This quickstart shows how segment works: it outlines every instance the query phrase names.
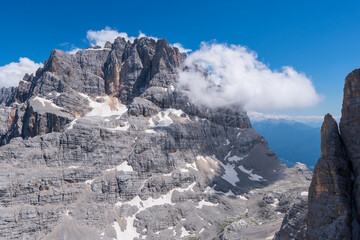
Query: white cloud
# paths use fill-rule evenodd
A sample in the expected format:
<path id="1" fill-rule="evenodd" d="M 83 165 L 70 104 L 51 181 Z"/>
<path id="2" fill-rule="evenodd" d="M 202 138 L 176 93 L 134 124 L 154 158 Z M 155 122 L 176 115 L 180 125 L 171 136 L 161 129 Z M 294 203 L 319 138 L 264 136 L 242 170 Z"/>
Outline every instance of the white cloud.
<path id="1" fill-rule="evenodd" d="M 178 48 L 180 52 L 185 53 L 191 52 L 193 50 L 184 48 L 182 44 L 180 43 L 175 43 L 173 44 L 172 45 L 172 46 Z"/>
<path id="2" fill-rule="evenodd" d="M 272 71 L 263 63 L 257 59 L 257 54 L 241 46 L 212 43 L 212 44 L 202 43 L 200 49 L 190 54 L 185 62 L 186 70 L 179 72 L 179 86 L 188 89 L 194 100 L 209 107 L 221 107 L 229 105 L 236 105 L 248 110 L 254 110 L 258 111 L 269 110 L 276 110 L 309 107 L 318 103 L 322 97 L 316 91 L 311 81 L 303 74 L 297 72 L 292 67 L 284 66 L 281 71 Z"/>
<path id="3" fill-rule="evenodd" d="M 37 69 L 43 65 L 42 63 L 36 63 L 28 58 L 19 58 L 19 62 L 13 62 L 3 66 L 0 66 L 0 87 L 7 87 L 18 86 L 19 81 L 23 79 L 23 78 L 26 73 L 30 74 L 36 72 Z"/>
<path id="4" fill-rule="evenodd" d="M 75 54 L 79 51 L 83 49 L 79 48 L 73 48 L 72 50 L 66 52 L 70 54 Z"/>
<path id="5" fill-rule="evenodd" d="M 96 46 L 104 47 L 104 46 L 107 41 L 111 43 L 115 42 L 114 41 L 117 37 L 121 37 L 125 38 L 126 41 L 134 42 L 135 39 L 144 37 L 151 38 L 157 41 L 159 38 L 151 36 L 148 36 L 140 31 L 139 30 L 139 34 L 137 37 L 131 36 L 124 32 L 118 32 L 118 31 L 107 26 L 105 29 L 100 30 L 96 31 L 92 30 L 88 30 L 86 38 L 92 46 Z M 175 44 L 170 44 L 171 46 L 176 47 L 178 48 L 180 52 L 182 52 L 187 53 L 192 51 L 191 49 L 187 49 L 182 46 L 182 44 L 178 43 L 173 43 Z M 82 49 L 72 46 L 72 50 L 68 51 L 67 52 L 67 53 L 74 54 L 80 50 L 82 50 Z M 67 44 L 68 46 L 68 43 L 64 43 L 62 44 Z"/>
<path id="6" fill-rule="evenodd" d="M 144 37 L 151 38 L 157 41 L 159 38 L 151 36 L 148 36 L 140 31 L 139 30 L 139 34 L 137 37 L 131 36 L 124 32 L 119 32 L 116 30 L 112 29 L 109 27 L 104 27 L 106 28 L 101 30 L 95 31 L 91 30 L 87 31 L 87 39 L 90 43 L 93 46 L 97 45 L 103 47 L 107 41 L 113 43 L 116 38 L 118 37 L 122 37 L 126 39 L 126 41 L 128 41 L 133 42 L 136 38 L 140 38 Z M 187 49 L 182 46 L 182 44 L 178 43 L 171 44 L 171 46 L 178 48 L 180 52 L 184 52 L 187 53 L 193 50 Z M 73 52 L 73 50 L 69 52 Z"/>
<path id="7" fill-rule="evenodd" d="M 139 33 L 138 37 L 128 36 L 128 34 L 124 32 L 119 32 L 116 30 L 112 29 L 109 27 L 104 27 L 106 28 L 98 31 L 95 31 L 91 30 L 87 31 L 87 39 L 90 43 L 93 46 L 97 45 L 103 47 L 107 41 L 113 43 L 114 41 L 117 37 L 122 37 L 126 39 L 126 41 L 128 41 L 133 42 L 136 38 L 147 37 L 144 33 L 140 32 Z M 149 36 L 149 38 L 152 38 L 156 40 L 158 38 Z"/>
<path id="8" fill-rule="evenodd" d="M 121 33 L 108 27 L 105 27 L 107 28 L 97 31 L 95 31 L 91 30 L 87 31 L 87 39 L 93 46 L 96 45 L 103 47 L 104 47 L 105 43 L 108 41 L 112 43 L 117 37 L 122 37 L 126 39 L 127 40 L 135 40 L 131 37 L 129 38 L 127 33 Z"/>

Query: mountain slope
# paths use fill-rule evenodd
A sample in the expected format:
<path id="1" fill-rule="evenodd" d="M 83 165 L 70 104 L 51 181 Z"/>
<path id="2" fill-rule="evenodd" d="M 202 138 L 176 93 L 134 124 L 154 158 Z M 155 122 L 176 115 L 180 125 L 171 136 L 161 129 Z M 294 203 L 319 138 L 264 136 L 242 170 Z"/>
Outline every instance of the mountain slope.
<path id="1" fill-rule="evenodd" d="M 1 119 L 9 119 L 1 125 L 0 170 L 0 238 L 62 239 L 65 235 L 72 239 L 184 239 L 192 237 L 201 238 L 236 239 L 243 238 L 262 239 L 268 237 L 278 230 L 283 215 L 293 202 L 303 198 L 301 193 L 308 188 L 310 172 L 301 164 L 289 169 L 280 164 L 278 158 L 269 148 L 264 138 L 253 130 L 247 114 L 237 109 L 208 109 L 190 99 L 187 92 L 176 87 L 177 72 L 185 56 L 163 39 L 155 41 L 149 38 L 136 39 L 134 43 L 118 37 L 114 43 L 106 43 L 105 48 L 93 47 L 80 51 L 73 55 L 57 50 L 52 51 L 50 57 L 34 76 L 26 76 L 16 89 L 3 89 Z"/>
<path id="2" fill-rule="evenodd" d="M 269 119 L 264 121 L 254 122 L 252 125 L 257 132 L 265 137 L 270 147 L 277 155 L 280 159 L 284 159 L 284 161 L 288 166 L 292 166 L 296 162 L 300 162 L 306 164 L 312 170 L 321 154 L 320 147 L 320 128 L 314 128 L 298 122 L 283 120 L 277 120 Z"/>

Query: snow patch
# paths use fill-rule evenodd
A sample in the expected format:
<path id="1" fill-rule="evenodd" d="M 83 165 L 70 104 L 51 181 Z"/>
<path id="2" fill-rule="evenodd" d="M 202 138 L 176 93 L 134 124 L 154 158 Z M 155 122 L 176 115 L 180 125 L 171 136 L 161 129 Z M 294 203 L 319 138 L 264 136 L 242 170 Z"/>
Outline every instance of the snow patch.
<path id="1" fill-rule="evenodd" d="M 150 134 L 154 134 L 157 132 L 151 129 L 147 129 L 146 131 L 145 129 L 145 132 Z"/>
<path id="2" fill-rule="evenodd" d="M 229 197 L 229 196 L 233 197 L 237 197 L 236 196 L 231 189 L 230 191 L 229 189 L 229 191 L 225 193 L 225 196 Z"/>
<path id="3" fill-rule="evenodd" d="M 149 127 L 154 127 L 155 125 L 155 124 L 152 119 L 151 117 L 149 120 Z"/>
<path id="4" fill-rule="evenodd" d="M 117 238 L 117 240 L 124 239 L 132 239 L 136 237 L 139 237 L 139 235 L 136 231 L 136 229 L 133 225 L 135 218 L 136 214 L 148 208 L 154 207 L 155 206 L 162 205 L 166 204 L 175 205 L 175 203 L 172 203 L 171 198 L 174 191 L 184 192 L 185 191 L 193 191 L 193 189 L 196 184 L 196 182 L 194 182 L 187 187 L 183 189 L 184 188 L 177 188 L 173 189 L 166 194 L 156 199 L 155 199 L 151 197 L 146 200 L 141 200 L 139 196 L 137 196 L 124 204 L 128 204 L 132 206 L 136 206 L 139 210 L 131 216 L 130 216 L 126 218 L 127 224 L 126 228 L 122 232 L 119 226 L 119 228 L 118 229 L 118 224 L 114 222 L 114 228 L 116 232 Z M 115 204 L 117 207 L 121 207 L 124 203 L 120 202 L 119 202 Z"/>
<path id="5" fill-rule="evenodd" d="M 305 192 L 301 192 L 301 196 L 308 196 L 308 192 L 304 191 Z"/>
<path id="6" fill-rule="evenodd" d="M 226 160 L 230 155 L 232 151 L 231 149 L 225 157 L 224 160 Z"/>
<path id="7" fill-rule="evenodd" d="M 150 197 L 146 200 L 141 200 L 139 196 L 137 196 L 131 200 L 125 203 L 135 207 L 136 206 L 139 210 L 144 210 L 151 207 L 166 204 L 175 205 L 171 200 L 172 195 L 174 191 L 182 192 L 189 191 L 193 191 L 193 189 L 196 184 L 196 182 L 194 182 L 187 187 L 185 188 L 175 188 L 170 191 L 166 194 L 163 195 L 158 198 L 154 199 L 155 198 Z M 124 203 L 120 202 L 114 204 L 119 207 Z"/>
<path id="8" fill-rule="evenodd" d="M 81 93 L 78 94 L 85 98 L 89 101 L 89 105 L 92 109 L 92 110 L 84 116 L 94 116 L 107 117 L 111 116 L 116 115 L 120 116 L 127 112 L 127 107 L 119 102 L 117 98 L 111 97 L 109 96 L 97 97 L 97 99 L 101 99 L 104 101 L 102 102 L 98 102 L 91 99 L 88 95 Z"/>
<path id="9" fill-rule="evenodd" d="M 89 185 L 91 185 L 94 180 L 95 179 L 90 179 L 92 180 L 86 180 L 85 183 Z"/>
<path id="10" fill-rule="evenodd" d="M 188 168 L 191 168 L 197 171 L 198 171 L 197 167 L 195 162 L 191 164 L 190 163 L 186 163 L 186 165 L 184 165 Z"/>
<path id="11" fill-rule="evenodd" d="M 204 200 L 201 200 L 198 204 L 200 205 L 196 206 L 196 208 L 201 209 L 205 206 L 210 206 L 212 207 L 220 205 L 218 204 L 220 203 L 213 204 L 215 203 L 208 202 L 203 199 Z"/>
<path id="12" fill-rule="evenodd" d="M 116 169 L 118 171 L 123 171 L 132 172 L 134 171 L 131 165 L 130 164 L 129 166 L 127 161 L 124 161 L 124 162 L 117 166 Z"/>
<path id="13" fill-rule="evenodd" d="M 127 171 L 132 172 L 134 171 L 132 167 L 133 166 L 128 165 L 128 163 L 129 162 L 125 161 L 124 162 L 117 166 L 117 167 L 104 170 L 107 172 L 116 170 L 119 171 Z"/>
<path id="14" fill-rule="evenodd" d="M 80 166 L 69 166 L 68 169 L 75 169 L 79 167 Z"/>
<path id="15" fill-rule="evenodd" d="M 167 110 L 160 112 L 156 115 L 159 119 L 156 125 L 156 126 L 161 127 L 163 127 L 171 125 L 173 122 L 173 121 L 169 116 L 169 115 L 171 111 L 171 109 L 167 109 Z"/>
<path id="16" fill-rule="evenodd" d="M 206 187 L 206 190 L 205 188 L 204 193 L 211 194 L 222 194 L 220 195 L 224 194 L 223 192 L 215 190 L 216 184 L 212 187 L 208 187 L 210 186 Z"/>
<path id="17" fill-rule="evenodd" d="M 124 126 L 120 127 L 122 126 L 119 126 L 115 128 L 107 128 L 108 130 L 113 131 L 126 131 L 128 130 L 130 126 L 128 122 L 126 122 L 125 121 Z M 106 119 L 105 120 L 106 122 Z"/>
<path id="18" fill-rule="evenodd" d="M 44 108 L 45 111 L 58 111 L 65 110 L 65 109 L 59 106 L 58 106 L 52 102 L 53 101 L 42 97 L 37 96 L 31 100 L 31 104 L 38 103 L 40 103 L 42 108 Z"/>
<path id="19" fill-rule="evenodd" d="M 237 196 L 242 200 L 243 200 L 247 201 L 248 200 L 245 196 L 241 195 Z"/>
<path id="20" fill-rule="evenodd" d="M 180 238 L 182 238 L 190 235 L 190 233 L 182 226 L 181 230 L 181 234 Z"/>
<path id="21" fill-rule="evenodd" d="M 271 204 L 270 205 L 275 208 L 276 206 L 277 208 L 277 206 L 279 202 L 280 201 L 276 198 L 275 197 L 275 202 Z"/>
<path id="22" fill-rule="evenodd" d="M 242 160 L 247 156 L 243 157 L 240 157 L 235 155 L 231 157 L 228 157 L 228 161 L 231 162 L 237 162 Z"/>
<path id="23" fill-rule="evenodd" d="M 189 116 L 184 113 L 181 109 L 176 109 L 170 108 L 160 112 L 158 114 L 154 116 L 155 117 L 157 116 L 159 119 L 156 125 L 154 122 L 151 117 L 149 120 L 149 127 L 165 127 L 170 125 L 174 122 L 173 121 L 169 115 L 172 114 L 180 118 L 190 121 L 190 120 Z M 184 115 L 185 115 L 185 117 L 181 116 Z"/>
<path id="24" fill-rule="evenodd" d="M 218 161 L 220 165 L 224 168 L 225 172 L 222 176 L 222 178 L 234 186 L 236 186 L 236 182 L 240 181 L 239 180 L 237 173 L 234 168 L 235 168 L 235 165 L 229 163 L 225 165 L 220 161 Z"/>
<path id="25" fill-rule="evenodd" d="M 256 174 L 254 174 L 252 173 L 253 169 L 249 170 L 245 169 L 241 164 L 238 168 L 243 172 L 249 175 L 249 179 L 255 181 L 260 181 L 258 182 L 264 181 L 268 181 L 266 180 L 261 176 Z"/>
<path id="26" fill-rule="evenodd" d="M 116 240 L 130 239 L 139 238 L 140 234 L 138 233 L 137 233 L 136 229 L 133 225 L 135 218 L 135 214 L 134 216 L 128 217 L 126 219 L 127 223 L 126 228 L 122 231 L 119 225 L 116 221 L 114 221 L 113 227 L 115 230 L 116 234 L 116 238 L 112 238 Z"/>
<path id="27" fill-rule="evenodd" d="M 71 122 L 70 123 L 67 129 L 73 129 L 73 127 L 76 123 L 77 119 L 75 119 Z"/>
<path id="28" fill-rule="evenodd" d="M 212 187 L 207 186 L 205 190 L 204 189 L 204 193 L 210 194 L 213 195 L 215 194 L 224 195 L 228 197 L 236 197 L 236 194 L 231 190 L 227 191 L 229 192 L 223 193 L 225 192 L 215 190 L 216 184 Z"/>

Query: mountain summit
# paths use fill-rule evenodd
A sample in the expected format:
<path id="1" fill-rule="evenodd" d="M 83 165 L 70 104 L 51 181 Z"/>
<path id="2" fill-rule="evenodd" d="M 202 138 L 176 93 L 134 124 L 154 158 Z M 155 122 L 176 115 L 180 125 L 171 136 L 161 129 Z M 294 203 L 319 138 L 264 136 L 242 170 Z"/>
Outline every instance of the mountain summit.
<path id="1" fill-rule="evenodd" d="M 163 39 L 140 38 L 131 42 L 119 37 L 112 43 L 107 42 L 104 48 L 92 47 L 71 54 L 58 50 L 53 50 L 42 68 L 38 69 L 35 75 L 26 75 L 16 88 L 0 89 L 0 144 L 0 238 L 13 239 L 210 239 L 270 239 L 280 226 L 282 218 L 293 202 L 301 202 L 306 196 L 311 174 L 304 165 L 298 164 L 290 169 L 280 163 L 276 155 L 269 148 L 264 138 L 253 130 L 246 112 L 233 108 L 210 109 L 197 103 L 189 97 L 188 92 L 177 88 L 178 72 L 186 56 Z"/>

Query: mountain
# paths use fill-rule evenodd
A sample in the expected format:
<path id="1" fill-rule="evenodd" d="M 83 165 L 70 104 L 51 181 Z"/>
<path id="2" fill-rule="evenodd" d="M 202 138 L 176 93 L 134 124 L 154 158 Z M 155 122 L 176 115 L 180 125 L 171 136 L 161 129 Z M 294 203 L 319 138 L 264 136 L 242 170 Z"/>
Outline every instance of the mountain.
<path id="1" fill-rule="evenodd" d="M 119 37 L 113 43 L 107 42 L 104 48 L 92 47 L 71 54 L 58 50 L 53 50 L 42 68 L 38 69 L 35 75 L 26 75 L 17 88 L 1 89 L 0 94 L 0 134 L 0 238 L 5 239 L 240 239 L 260 239 L 271 238 L 280 227 L 284 213 L 295 203 L 303 201 L 310 183 L 311 173 L 304 164 L 296 164 L 292 169 L 282 165 L 263 137 L 255 132 L 246 113 L 235 108 L 210 109 L 195 102 L 186 90 L 177 88 L 178 72 L 187 56 L 163 39 L 140 38 L 131 42 Z"/>
<path id="2" fill-rule="evenodd" d="M 340 133 L 337 123 L 330 114 L 326 114 L 321 130 L 321 157 L 315 167 L 314 172 L 309 190 L 308 202 L 292 208 L 284 219 L 280 230 L 276 235 L 274 239 L 278 240 L 285 239 L 351 239 L 359 239 L 360 233 L 359 221 L 360 211 L 360 191 L 359 182 L 360 170 L 359 159 L 360 153 L 359 128 L 360 110 L 359 112 L 360 94 L 360 69 L 357 69 L 347 75 L 345 80 L 343 106 L 342 104 L 342 114 L 340 122 Z"/>
<path id="3" fill-rule="evenodd" d="M 270 147 L 275 152 L 282 162 L 291 167 L 297 162 L 305 163 L 308 167 L 308 168 L 313 169 L 321 153 L 320 148 L 320 128 L 312 127 L 298 122 L 280 119 L 281 120 L 269 119 L 264 121 L 254 122 L 252 125 L 256 132 L 264 136 Z"/>

